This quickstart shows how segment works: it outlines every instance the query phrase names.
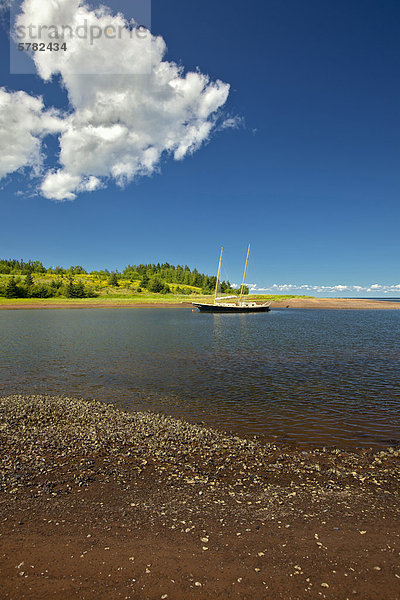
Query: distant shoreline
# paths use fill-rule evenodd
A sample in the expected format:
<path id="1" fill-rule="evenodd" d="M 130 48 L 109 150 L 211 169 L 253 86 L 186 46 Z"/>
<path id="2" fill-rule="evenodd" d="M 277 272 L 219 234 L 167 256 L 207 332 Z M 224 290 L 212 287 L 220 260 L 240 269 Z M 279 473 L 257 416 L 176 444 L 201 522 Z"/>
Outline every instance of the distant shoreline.
<path id="1" fill-rule="evenodd" d="M 366 299 L 323 298 L 290 298 L 289 300 L 272 301 L 271 308 L 282 308 L 286 307 L 290 308 L 319 309 L 343 309 L 347 310 L 351 309 L 366 310 L 396 310 L 400 309 L 400 302 L 392 302 L 384 300 Z"/>
<path id="2" fill-rule="evenodd" d="M 117 303 L 113 302 L 95 303 L 89 301 L 87 302 L 74 302 L 67 303 L 63 301 L 51 303 L 42 303 L 36 302 L 23 303 L 14 301 L 8 304 L 0 304 L 0 310 L 8 309 L 12 310 L 25 309 L 73 309 L 102 308 L 180 308 L 185 307 L 187 308 L 192 306 L 190 302 L 183 302 L 179 303 L 175 302 L 167 303 L 137 303 L 131 302 Z"/>
<path id="3" fill-rule="evenodd" d="M 94 301 L 90 299 L 75 300 L 67 301 L 63 299 L 52 301 L 44 301 L 40 299 L 30 299 L 6 300 L 2 299 L 0 306 L 0 310 L 31 309 L 67 309 L 90 308 L 186 308 L 192 307 L 192 301 L 150 302 L 134 302 L 127 300 L 116 302 L 115 299 Z M 384 300 L 366 299 L 320 298 L 299 298 L 301 297 L 271 301 L 271 308 L 331 309 L 360 310 L 400 310 L 400 302 L 393 302 Z M 258 297 L 256 301 L 261 301 Z M 206 302 L 211 300 L 207 298 Z"/>

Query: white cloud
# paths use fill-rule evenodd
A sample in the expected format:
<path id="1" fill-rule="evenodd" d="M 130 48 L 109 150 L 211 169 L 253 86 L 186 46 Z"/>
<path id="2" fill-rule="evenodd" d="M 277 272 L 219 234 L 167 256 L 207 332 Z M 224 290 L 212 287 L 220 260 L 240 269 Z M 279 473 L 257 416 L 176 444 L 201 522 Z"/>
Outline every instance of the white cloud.
<path id="1" fill-rule="evenodd" d="M 338 284 L 329 286 L 325 285 L 300 284 L 292 283 L 285 283 L 279 284 L 275 283 L 270 286 L 262 287 L 256 284 L 248 284 L 251 293 L 271 293 L 294 294 L 323 293 L 332 294 L 336 293 L 341 295 L 367 293 L 400 293 L 400 284 L 383 285 L 379 284 L 374 284 L 367 286 Z"/>
<path id="2" fill-rule="evenodd" d="M 231 129 L 237 129 L 241 127 L 245 127 L 245 121 L 243 117 L 238 116 L 234 116 L 232 117 L 228 117 L 218 126 L 218 130 Z"/>
<path id="3" fill-rule="evenodd" d="M 42 185 L 42 192 L 45 197 L 57 200 L 73 200 L 76 196 L 69 190 L 73 189 L 79 191 L 93 191 L 102 187 L 101 181 L 97 178 L 92 176 L 91 177 L 83 178 L 69 174 L 68 172 L 58 171 L 48 173 Z"/>
<path id="4" fill-rule="evenodd" d="M 220 119 L 220 111 L 229 96 L 229 85 L 219 80 L 213 82 L 199 71 L 186 73 L 176 63 L 164 61 L 166 46 L 163 38 L 152 36 L 147 32 L 147 43 L 131 33 L 122 15 L 113 15 L 105 8 L 94 11 L 78 0 L 53 0 L 44 4 L 41 0 L 25 0 L 17 23 L 27 34 L 29 25 L 33 26 L 34 36 L 42 26 L 41 42 L 52 41 L 50 27 L 70 26 L 75 31 L 78 26 L 97 27 L 103 30 L 108 26 L 120 32 L 120 38 L 108 39 L 103 35 L 97 39 L 67 39 L 68 52 L 34 52 L 34 60 L 38 73 L 46 81 L 59 73 L 67 91 L 72 110 L 65 114 L 59 136 L 60 150 L 58 167 L 46 173 L 41 184 L 41 192 L 45 197 L 56 200 L 73 200 L 80 191 L 94 191 L 111 179 L 121 186 L 139 176 L 150 175 L 158 170 L 163 155 L 170 155 L 176 160 L 181 160 L 199 149 L 201 145 L 208 141 L 213 130 L 238 126 L 241 121 L 234 117 Z M 26 95 L 26 107 L 21 109 L 22 119 L 21 132 L 24 143 L 15 160 L 14 149 L 6 159 L 7 173 L 24 165 L 40 166 L 40 138 L 46 129 L 39 124 L 45 117 L 43 105 Z M 26 122 L 29 115 L 31 120 L 36 119 L 36 129 Z M 26 37 L 25 41 L 35 41 Z"/>
<path id="5" fill-rule="evenodd" d="M 39 174 L 42 165 L 41 140 L 44 135 L 60 131 L 62 124 L 55 111 L 45 111 L 42 99 L 31 96 L 23 91 L 15 92 L 9 92 L 4 88 L 0 88 L 0 178 L 25 167 L 30 167 L 34 173 Z"/>

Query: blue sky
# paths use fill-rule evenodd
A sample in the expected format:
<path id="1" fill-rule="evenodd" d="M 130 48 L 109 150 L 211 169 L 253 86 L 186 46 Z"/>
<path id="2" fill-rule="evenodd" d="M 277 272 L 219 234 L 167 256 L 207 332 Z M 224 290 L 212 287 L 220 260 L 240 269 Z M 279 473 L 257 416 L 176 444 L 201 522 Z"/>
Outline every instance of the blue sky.
<path id="1" fill-rule="evenodd" d="M 34 178 L 31 168 L 7 174 L 0 183 L 1 223 L 0 256 L 41 259 L 47 265 L 83 264 L 87 268 L 121 268 L 128 263 L 165 261 L 193 266 L 214 274 L 221 244 L 225 247 L 224 276 L 235 282 L 239 281 L 248 241 L 253 245 L 247 280 L 262 289 L 279 289 L 296 292 L 298 287 L 317 295 L 400 295 L 392 286 L 400 283 L 399 188 L 400 43 L 398 32 L 400 9 L 399 1 L 353 0 L 330 2 L 323 0 L 277 0 L 202 2 L 152 0 L 151 33 L 162 36 L 169 50 L 163 60 L 174 61 L 189 71 L 198 71 L 230 85 L 228 99 L 219 106 L 219 121 L 200 148 L 178 161 L 164 152 L 153 171 L 119 188 L 115 179 L 105 177 L 97 190 L 76 192 L 76 199 L 59 202 L 44 196 L 40 189 L 43 171 Z M 4 30 L 1 39 L 0 84 L 12 93 L 22 89 L 31 96 L 42 95 L 45 107 L 71 111 L 66 90 L 61 88 L 59 75 L 46 82 L 37 75 L 10 75 L 9 41 Z M 43 137 L 44 170 L 56 170 L 59 150 L 57 135 Z M 124 9 L 129 19 L 130 2 L 109 0 L 108 5 L 115 10 Z M 233 118 L 234 127 L 223 126 Z"/>

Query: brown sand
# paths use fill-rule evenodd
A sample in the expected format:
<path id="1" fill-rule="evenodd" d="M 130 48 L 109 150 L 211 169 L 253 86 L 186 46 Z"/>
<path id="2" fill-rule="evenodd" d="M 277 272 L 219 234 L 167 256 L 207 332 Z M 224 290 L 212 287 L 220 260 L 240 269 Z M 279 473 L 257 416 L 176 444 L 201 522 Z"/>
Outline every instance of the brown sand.
<path id="1" fill-rule="evenodd" d="M 336 309 L 371 309 L 375 310 L 388 309 L 400 309 L 400 302 L 381 301 L 372 299 L 368 300 L 327 298 L 293 298 L 288 300 L 274 301 L 271 304 L 271 308 L 293 308 Z M 12 303 L 0 304 L 0 309 L 61 309 L 106 308 L 163 308 L 192 307 L 192 302 L 170 303 L 131 303 L 127 302 L 123 303 L 108 302 L 100 303 L 63 303 L 61 300 L 60 303 L 19 303 L 16 301 Z"/>
<path id="2" fill-rule="evenodd" d="M 74 309 L 97 308 L 149 308 L 160 307 L 164 308 L 169 307 L 173 308 L 182 307 L 188 307 L 193 305 L 189 302 L 173 303 L 124 303 L 89 303 L 91 302 L 85 303 L 45 303 L 20 303 L 16 302 L 7 304 L 0 305 L 0 309 L 13 309 L 11 310 L 20 309 Z"/>
<path id="3" fill-rule="evenodd" d="M 294 298 L 286 300 L 279 301 L 271 303 L 271 308 L 282 308 L 286 307 L 293 308 L 322 309 L 371 309 L 375 310 L 388 309 L 400 309 L 400 302 L 383 301 L 371 299 L 364 300 L 356 299 L 322 298 Z"/>
<path id="4" fill-rule="evenodd" d="M 400 561 L 399 450 L 349 452 L 338 449 L 303 449 L 262 445 L 156 415 L 129 415 L 103 405 L 70 399 L 17 397 L 0 401 L 1 480 L 0 503 L 0 598 L 48 599 L 52 598 L 165 600 L 218 599 L 264 600 L 321 599 L 395 600 L 400 598 Z"/>

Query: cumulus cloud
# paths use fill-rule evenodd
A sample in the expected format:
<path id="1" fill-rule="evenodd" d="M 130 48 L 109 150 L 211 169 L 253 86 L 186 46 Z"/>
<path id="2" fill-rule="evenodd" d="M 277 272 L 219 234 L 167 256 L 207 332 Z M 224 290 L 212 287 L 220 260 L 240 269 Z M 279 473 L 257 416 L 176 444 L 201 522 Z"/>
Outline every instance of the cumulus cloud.
<path id="1" fill-rule="evenodd" d="M 344 294 L 377 293 L 381 294 L 400 293 L 400 283 L 388 285 L 374 284 L 364 286 L 358 285 L 350 285 L 338 284 L 329 286 L 327 285 L 320 285 L 289 283 L 285 283 L 279 284 L 275 283 L 270 286 L 262 287 L 256 284 L 247 284 L 251 293 L 280 293 L 287 294 L 325 293 L 330 294 L 337 293 Z"/>
<path id="2" fill-rule="evenodd" d="M 41 26 L 41 42 L 54 42 L 54 27 L 58 33 L 64 28 L 68 51 L 56 52 L 34 52 L 33 57 L 38 73 L 45 82 L 59 74 L 68 94 L 70 106 L 59 126 L 60 153 L 57 167 L 44 174 L 40 191 L 45 197 L 56 200 L 73 200 L 80 191 L 95 191 L 110 179 L 122 186 L 139 176 L 151 175 L 158 170 L 163 156 L 168 155 L 179 161 L 194 152 L 210 139 L 213 130 L 239 126 L 240 121 L 236 117 L 221 118 L 221 110 L 229 95 L 229 85 L 219 80 L 215 81 L 198 71 L 185 73 L 181 66 L 165 60 L 166 46 L 163 39 L 152 35 L 146 30 L 137 35 L 121 14 L 113 15 L 105 8 L 92 10 L 79 0 L 53 0 L 44 4 L 41 0 L 25 0 L 17 20 L 18 32 L 36 36 Z M 39 100 L 25 95 L 26 108 L 21 107 L 22 118 L 20 128 L 23 148 L 18 151 L 19 158 L 6 157 L 7 173 L 23 165 L 37 167 L 40 163 L 40 141 L 46 131 L 45 121 L 48 116 Z M 86 31 L 101 31 L 96 38 L 71 36 L 79 27 L 86 27 Z M 105 31 L 118 33 L 114 39 L 106 38 Z M 31 36 L 23 41 L 39 41 Z"/>
<path id="3" fill-rule="evenodd" d="M 79 192 L 87 191 L 89 192 L 104 187 L 98 178 L 92 176 L 84 178 L 76 175 L 72 175 L 66 171 L 58 170 L 60 171 L 51 172 L 47 173 L 41 187 L 42 192 L 45 197 L 61 201 L 64 200 L 73 200 L 76 195 L 70 191 L 75 190 Z"/>
<path id="4" fill-rule="evenodd" d="M 42 98 L 35 98 L 22 91 L 16 92 L 9 92 L 4 88 L 0 88 L 0 178 L 8 174 L 25 167 L 30 167 L 34 173 L 39 174 L 42 166 L 41 141 L 44 136 L 50 133 L 59 132 L 63 126 L 62 121 L 54 110 L 45 110 Z"/>

